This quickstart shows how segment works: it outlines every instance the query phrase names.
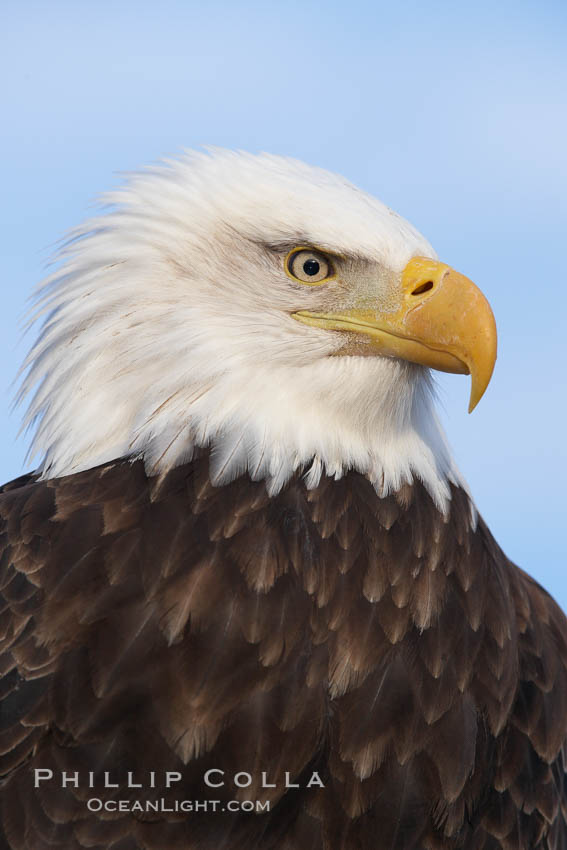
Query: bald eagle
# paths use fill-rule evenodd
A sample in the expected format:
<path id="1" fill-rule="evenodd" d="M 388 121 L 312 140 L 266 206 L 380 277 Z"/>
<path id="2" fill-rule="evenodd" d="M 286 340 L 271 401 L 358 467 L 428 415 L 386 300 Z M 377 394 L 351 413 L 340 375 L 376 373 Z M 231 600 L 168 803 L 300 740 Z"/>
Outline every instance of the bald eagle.
<path id="1" fill-rule="evenodd" d="M 133 175 L 105 199 L 110 208 L 74 231 L 62 250 L 61 264 L 39 291 L 35 315 L 42 327 L 25 365 L 22 388 L 39 468 L 1 488 L 0 500 L 1 697 L 0 702 L 1 846 L 13 850 L 493 850 L 566 850 L 564 757 L 567 734 L 567 620 L 547 593 L 506 558 L 479 517 L 435 415 L 430 368 L 471 375 L 471 410 L 489 384 L 496 357 L 496 326 L 487 300 L 471 281 L 438 260 L 431 246 L 410 224 L 342 178 L 287 158 L 215 151 L 189 154 Z"/>

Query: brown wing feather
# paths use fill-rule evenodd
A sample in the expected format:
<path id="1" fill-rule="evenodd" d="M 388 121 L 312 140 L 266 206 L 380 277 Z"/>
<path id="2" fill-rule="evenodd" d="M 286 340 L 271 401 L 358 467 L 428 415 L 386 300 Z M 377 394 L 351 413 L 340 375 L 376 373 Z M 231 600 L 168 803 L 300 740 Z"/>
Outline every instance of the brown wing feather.
<path id="1" fill-rule="evenodd" d="M 210 486 L 205 455 L 160 480 L 147 480 L 141 463 L 120 462 L 63 479 L 40 482 L 29 475 L 4 487 L 0 495 L 0 746 L 2 846 L 16 850 L 92 848 L 122 850 L 306 850 L 458 850 L 567 850 L 564 752 L 567 735 L 567 628 L 564 616 L 541 588 L 505 559 L 481 521 L 475 528 L 466 494 L 454 489 L 450 517 L 443 519 L 420 484 L 381 500 L 365 478 L 355 473 L 307 491 L 299 477 L 271 500 L 263 484 L 243 478 L 221 489 Z M 144 799 L 185 800 L 261 800 L 271 805 L 264 813 L 231 812 L 90 813 L 85 802 L 93 796 L 107 801 Z M 208 768 L 252 774 L 251 787 L 205 788 L 202 775 Z M 82 785 L 63 789 L 55 782 L 33 787 L 34 768 L 80 773 Z M 101 772 L 139 781 L 155 771 L 155 789 L 101 788 Z M 184 778 L 169 791 L 164 784 L 164 771 L 179 771 Z M 326 787 L 305 787 L 313 771 L 318 771 Z M 96 791 L 85 786 L 89 770 L 97 774 Z M 284 774 L 301 787 L 285 791 Z"/>

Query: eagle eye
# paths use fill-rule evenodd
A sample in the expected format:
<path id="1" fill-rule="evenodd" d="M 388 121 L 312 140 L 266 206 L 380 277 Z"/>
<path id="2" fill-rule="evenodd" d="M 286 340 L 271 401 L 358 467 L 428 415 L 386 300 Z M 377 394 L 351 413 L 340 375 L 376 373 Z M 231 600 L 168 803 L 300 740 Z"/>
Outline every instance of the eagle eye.
<path id="1" fill-rule="evenodd" d="M 330 260 L 318 251 L 307 248 L 294 248 L 287 256 L 285 262 L 285 269 L 288 275 L 295 280 L 310 285 L 317 285 L 327 281 L 333 276 L 334 272 Z"/>

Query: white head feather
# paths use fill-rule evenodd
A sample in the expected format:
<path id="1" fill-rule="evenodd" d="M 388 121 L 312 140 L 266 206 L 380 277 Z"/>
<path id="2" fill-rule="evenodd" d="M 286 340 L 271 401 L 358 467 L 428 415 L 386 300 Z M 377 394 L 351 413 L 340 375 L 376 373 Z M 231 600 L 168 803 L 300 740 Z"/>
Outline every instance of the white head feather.
<path id="1" fill-rule="evenodd" d="M 37 425 L 31 451 L 42 456 L 41 475 L 45 478 L 70 474 L 121 457 L 143 457 L 149 474 L 160 474 L 190 458 L 195 446 L 210 446 L 212 480 L 219 485 L 246 471 L 255 479 L 266 479 L 271 493 L 277 492 L 297 469 L 304 470 L 308 487 L 316 484 L 322 472 L 338 477 L 351 467 L 365 473 L 384 494 L 417 477 L 423 481 L 440 508 L 447 504 L 449 481 L 460 481 L 433 408 L 428 370 L 384 357 L 331 356 L 341 344 L 337 333 L 304 326 L 290 317 L 293 311 L 320 306 L 325 288 L 296 285 L 283 271 L 281 245 L 307 244 L 355 257 L 377 269 L 400 272 L 413 255 L 435 257 L 432 247 L 409 223 L 340 177 L 288 158 L 216 151 L 206 154 L 192 153 L 133 175 L 122 188 L 103 197 L 112 209 L 78 227 L 60 254 L 64 263 L 39 289 L 37 317 L 46 317 L 40 335 L 24 366 L 29 367 L 20 395 L 35 390 L 24 422 Z"/>

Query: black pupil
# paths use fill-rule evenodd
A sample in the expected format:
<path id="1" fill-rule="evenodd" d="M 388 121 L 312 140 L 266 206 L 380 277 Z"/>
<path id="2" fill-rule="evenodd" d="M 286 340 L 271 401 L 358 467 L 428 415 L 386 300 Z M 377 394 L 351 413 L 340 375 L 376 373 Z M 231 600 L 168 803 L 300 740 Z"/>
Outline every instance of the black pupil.
<path id="1" fill-rule="evenodd" d="M 304 262 L 303 266 L 303 270 L 305 274 L 309 276 L 313 276 L 319 273 L 320 269 L 320 264 L 317 260 L 313 259 L 309 259 Z"/>

